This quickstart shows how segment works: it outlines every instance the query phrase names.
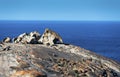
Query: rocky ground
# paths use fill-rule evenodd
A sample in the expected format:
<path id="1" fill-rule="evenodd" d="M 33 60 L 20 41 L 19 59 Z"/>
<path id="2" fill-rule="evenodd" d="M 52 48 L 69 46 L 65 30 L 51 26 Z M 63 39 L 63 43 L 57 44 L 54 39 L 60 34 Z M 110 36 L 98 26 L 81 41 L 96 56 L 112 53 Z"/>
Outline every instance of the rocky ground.
<path id="1" fill-rule="evenodd" d="M 112 60 L 96 54 L 95 53 L 80 47 L 72 45 L 66 44 L 64 44 L 62 39 L 59 35 L 59 34 L 51 30 L 48 29 L 47 28 L 41 37 L 41 34 L 35 31 L 28 34 L 29 33 L 24 33 L 13 39 L 13 43 L 10 37 L 5 38 L 1 43 L 0 41 L 0 77 L 120 77 L 120 63 L 118 63 Z"/>
<path id="2" fill-rule="evenodd" d="M 0 45 L 2 46 L 2 47 L 0 51 L 0 77 L 120 77 L 120 64 L 114 61 L 98 55 L 92 52 L 76 46 L 70 45 L 60 44 L 56 44 L 52 46 L 48 46 L 41 44 L 19 44 L 9 43 L 5 43 Z"/>

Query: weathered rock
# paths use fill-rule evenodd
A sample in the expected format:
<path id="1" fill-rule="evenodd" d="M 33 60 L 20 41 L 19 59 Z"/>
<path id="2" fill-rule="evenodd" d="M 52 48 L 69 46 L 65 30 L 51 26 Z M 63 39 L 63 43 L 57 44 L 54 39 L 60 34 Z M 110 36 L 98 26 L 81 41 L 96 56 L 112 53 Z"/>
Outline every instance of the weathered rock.
<path id="1" fill-rule="evenodd" d="M 46 30 L 45 28 L 45 31 L 39 41 L 40 42 L 41 42 L 46 45 L 51 45 L 59 43 L 63 43 L 62 39 L 59 34 L 47 28 Z"/>
<path id="2" fill-rule="evenodd" d="M 35 37 L 37 41 L 38 40 L 39 40 L 41 35 L 40 34 L 39 32 L 35 31 L 34 32 L 30 32 L 30 34 L 28 34 L 32 37 Z"/>
<path id="3" fill-rule="evenodd" d="M 36 32 L 38 31 L 33 31 L 35 32 L 32 32 L 28 34 L 29 33 L 24 33 L 20 35 L 16 38 L 14 39 L 14 43 L 18 43 L 27 44 L 37 44 L 39 39 L 40 39 L 40 33 Z"/>
<path id="4" fill-rule="evenodd" d="M 27 33 L 22 33 L 24 34 L 21 34 L 17 37 L 13 39 L 13 42 L 16 43 L 21 43 L 21 42 L 25 36 L 29 36 L 28 35 Z"/>
<path id="5" fill-rule="evenodd" d="M 104 77 L 120 77 L 120 64 L 112 60 L 110 60 L 101 56 L 97 55 L 96 54 L 89 51 L 76 46 L 70 45 L 58 44 L 54 46 L 50 47 L 45 45 L 39 44 L 31 45 L 33 44 L 28 44 L 24 45 L 24 44 L 5 43 L 4 45 L 5 47 L 10 46 L 11 48 L 11 50 L 7 51 L 0 51 L 0 76 L 5 77 L 37 77 L 35 76 L 42 77 Z M 34 69 L 36 71 L 30 71 Z M 56 55 L 58 56 L 53 56 Z"/>
<path id="6" fill-rule="evenodd" d="M 33 44 L 42 43 L 46 45 L 51 45 L 59 43 L 63 43 L 62 39 L 59 35 L 59 34 L 49 29 L 45 29 L 45 31 L 42 36 L 41 38 L 40 32 L 39 34 L 37 31 L 31 32 L 28 34 L 29 33 L 24 33 L 20 35 L 12 41 L 14 41 L 14 43 L 18 43 L 29 44 Z"/>
<path id="7" fill-rule="evenodd" d="M 94 73 L 90 71 L 91 72 L 87 72 L 86 75 L 89 77 L 96 77 L 98 76 Z"/>
<path id="8" fill-rule="evenodd" d="M 23 43 L 29 44 L 36 43 L 36 41 L 35 37 L 32 37 L 28 35 L 29 36 L 25 36 L 21 41 L 21 43 L 22 43 L 25 44 Z"/>
<path id="9" fill-rule="evenodd" d="M 3 39 L 3 42 L 6 43 L 10 43 L 12 41 L 10 37 L 5 37 L 7 38 Z"/>
<path id="10" fill-rule="evenodd" d="M 21 38 L 25 38 L 23 37 L 27 36 L 29 35 L 26 33 L 22 33 L 24 34 L 21 34 L 17 37 Z"/>
<path id="11" fill-rule="evenodd" d="M 23 39 L 22 38 L 16 37 L 17 38 L 13 38 L 13 42 L 16 43 L 21 43 L 19 42 Z"/>

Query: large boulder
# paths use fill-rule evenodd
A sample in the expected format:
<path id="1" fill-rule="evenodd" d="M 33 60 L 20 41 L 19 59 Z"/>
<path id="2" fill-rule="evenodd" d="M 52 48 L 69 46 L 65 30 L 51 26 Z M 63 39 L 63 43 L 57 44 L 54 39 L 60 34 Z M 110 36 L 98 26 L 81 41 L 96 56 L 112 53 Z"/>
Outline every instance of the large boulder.
<path id="1" fill-rule="evenodd" d="M 22 43 L 25 44 L 23 43 L 30 44 L 37 43 L 37 41 L 35 37 L 32 37 L 28 35 L 29 36 L 25 36 L 21 41 L 21 43 Z"/>
<path id="2" fill-rule="evenodd" d="M 36 31 L 32 31 L 34 32 L 30 32 L 29 36 L 30 35 L 31 37 L 35 37 L 37 41 L 38 40 L 40 39 L 40 33 Z"/>
<path id="3" fill-rule="evenodd" d="M 13 42 L 16 43 L 22 43 L 22 41 L 24 38 L 25 37 L 29 35 L 26 33 L 22 33 L 24 34 L 21 34 L 17 37 L 13 39 Z"/>
<path id="4" fill-rule="evenodd" d="M 32 31 L 34 32 L 30 32 L 28 35 L 28 33 L 24 33 L 20 35 L 12 41 L 14 41 L 14 43 L 18 43 L 29 44 L 37 44 L 39 39 L 40 39 L 40 33 L 36 31 Z"/>
<path id="5" fill-rule="evenodd" d="M 45 28 L 45 31 L 42 36 L 39 40 L 39 42 L 41 42 L 46 45 L 51 45 L 59 43 L 63 43 L 63 41 L 60 35 L 57 33 L 47 28 L 46 30 Z"/>
<path id="6" fill-rule="evenodd" d="M 8 43 L 10 43 L 12 41 L 10 37 L 7 37 L 3 39 L 3 42 Z"/>

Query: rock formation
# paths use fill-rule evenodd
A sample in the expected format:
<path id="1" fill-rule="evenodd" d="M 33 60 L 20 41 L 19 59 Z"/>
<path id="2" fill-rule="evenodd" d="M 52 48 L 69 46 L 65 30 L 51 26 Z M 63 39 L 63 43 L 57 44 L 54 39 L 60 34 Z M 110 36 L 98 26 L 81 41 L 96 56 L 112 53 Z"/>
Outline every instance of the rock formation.
<path id="1" fill-rule="evenodd" d="M 3 42 L 8 43 L 12 42 L 11 41 L 11 38 L 9 37 L 5 37 L 7 38 L 3 39 Z"/>
<path id="2" fill-rule="evenodd" d="M 39 41 L 46 45 L 51 45 L 59 43 L 63 43 L 62 39 L 59 34 L 49 29 L 45 29 L 45 31 Z"/>
<path id="3" fill-rule="evenodd" d="M 9 46 L 9 50 L 0 50 L 0 77 L 120 77 L 120 65 L 119 63 L 112 60 L 96 54 L 95 53 L 77 46 L 72 45 L 60 44 L 56 44 L 53 40 L 57 38 L 62 44 L 61 38 L 59 35 L 48 29 L 44 32 L 44 33 L 41 38 L 41 41 L 44 44 L 21 44 L 22 40 L 27 37 L 34 37 L 35 41 L 36 40 L 40 39 L 39 37 L 40 37 L 39 33 L 33 32 L 32 31 L 29 35 L 25 33 L 17 37 L 21 38 L 20 42 L 18 39 L 18 43 L 2 43 L 1 42 L 0 47 L 4 48 L 8 48 Z M 48 43 L 52 46 L 50 46 L 44 45 Z M 49 40 L 47 41 L 43 42 L 47 39 Z M 32 43 L 30 42 L 26 41 L 29 43 Z M 46 39 L 43 38 L 45 37 Z M 37 36 L 38 38 L 36 38 Z M 56 45 L 53 45 L 54 44 Z"/>
<path id="4" fill-rule="evenodd" d="M 15 42 L 13 43 L 16 43 L 28 44 L 32 44 L 36 43 L 34 44 L 38 43 L 38 41 L 40 38 L 40 33 L 37 32 L 37 31 L 33 31 L 35 32 L 32 32 L 28 34 L 29 33 L 24 33 L 20 35 L 16 38 L 15 37 L 13 41 Z"/>
<path id="5" fill-rule="evenodd" d="M 20 34 L 19 36 L 13 39 L 13 42 L 16 43 L 29 44 L 34 44 L 43 43 L 45 45 L 52 45 L 60 43 L 63 43 L 63 41 L 60 35 L 57 33 L 47 28 L 46 30 L 45 28 L 45 31 L 42 36 L 41 36 L 39 32 L 36 31 L 32 32 L 28 33 L 30 34 L 26 33 Z M 5 38 L 4 42 L 7 43 L 11 41 L 12 40 L 8 37 L 6 38 Z"/>

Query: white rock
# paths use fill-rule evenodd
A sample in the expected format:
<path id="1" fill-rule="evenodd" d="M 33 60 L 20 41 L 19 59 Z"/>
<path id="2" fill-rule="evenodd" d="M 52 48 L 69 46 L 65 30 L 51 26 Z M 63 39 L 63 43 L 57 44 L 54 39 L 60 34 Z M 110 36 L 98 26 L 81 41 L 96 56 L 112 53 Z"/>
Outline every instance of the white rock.
<path id="1" fill-rule="evenodd" d="M 18 37 L 24 38 L 22 37 L 27 36 L 27 33 L 22 33 L 24 34 L 20 34 Z"/>
<path id="2" fill-rule="evenodd" d="M 3 41 L 3 42 L 7 43 L 11 42 L 11 38 L 10 37 L 6 37 Z"/>
<path id="3" fill-rule="evenodd" d="M 45 31 L 42 36 L 38 41 L 41 42 L 46 45 L 51 45 L 55 44 L 59 42 L 59 43 L 63 43 L 62 38 L 61 39 L 60 35 L 53 31 L 49 29 L 45 29 Z"/>

